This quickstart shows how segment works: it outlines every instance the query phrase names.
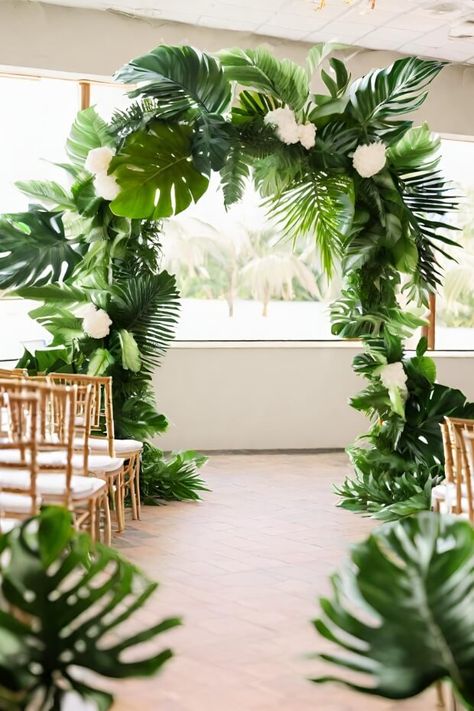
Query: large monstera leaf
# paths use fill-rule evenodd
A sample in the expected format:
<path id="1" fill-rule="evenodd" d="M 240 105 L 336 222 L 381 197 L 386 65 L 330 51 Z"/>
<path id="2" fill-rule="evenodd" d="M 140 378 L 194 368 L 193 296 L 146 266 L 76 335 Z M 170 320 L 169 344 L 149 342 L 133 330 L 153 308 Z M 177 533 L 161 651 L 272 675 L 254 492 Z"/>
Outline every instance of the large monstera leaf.
<path id="1" fill-rule="evenodd" d="M 65 280 L 72 272 L 82 257 L 82 247 L 79 241 L 66 240 L 61 214 L 34 208 L 28 212 L 6 215 L 0 218 L 0 289 L 9 289 L 19 287 L 41 286 Z"/>
<path id="2" fill-rule="evenodd" d="M 243 50 L 238 48 L 223 51 L 218 55 L 228 78 L 242 85 L 251 87 L 261 92 L 268 93 L 296 111 L 300 111 L 309 99 L 309 85 L 308 78 L 305 69 L 287 59 L 281 60 L 277 59 L 265 48 Z"/>
<path id="3" fill-rule="evenodd" d="M 350 110 L 354 117 L 365 127 L 376 126 L 388 128 L 394 125 L 394 118 L 414 111 L 425 101 L 427 94 L 426 89 L 430 82 L 434 79 L 444 66 L 442 62 L 431 60 L 425 60 L 414 57 L 408 57 L 397 60 L 387 68 L 373 70 L 352 85 L 350 93 Z"/>
<path id="4" fill-rule="evenodd" d="M 322 617 L 314 622 L 318 631 L 345 651 L 344 655 L 322 654 L 323 659 L 341 668 L 370 675 L 372 683 L 367 685 L 332 676 L 316 678 L 315 682 L 339 681 L 356 690 L 393 699 L 404 699 L 417 695 L 436 682 L 449 679 L 467 709 L 474 709 L 474 626 L 472 622 L 474 607 L 474 530 L 469 523 L 426 512 L 389 526 L 385 526 L 375 532 L 364 542 L 353 548 L 350 565 L 332 578 L 333 598 L 321 600 Z"/>
<path id="5" fill-rule="evenodd" d="M 150 126 L 148 132 L 140 131 L 128 137 L 119 154 L 112 160 L 111 168 L 121 188 L 121 192 L 111 204 L 112 211 L 117 215 L 131 218 L 158 219 L 177 214 L 199 199 L 208 187 L 208 178 L 201 174 L 194 166 L 191 157 L 192 128 L 184 125 L 170 125 L 156 120 Z"/>
<path id="6" fill-rule="evenodd" d="M 61 708 L 61 701 L 67 692 L 73 690 L 102 711 L 111 707 L 113 698 L 110 694 L 90 686 L 84 679 L 84 670 L 103 677 L 119 678 L 154 675 L 173 654 L 169 649 L 145 657 L 134 654 L 134 661 L 124 661 L 123 655 L 179 624 L 179 619 L 167 619 L 150 625 L 127 639 L 120 634 L 120 626 L 151 597 L 158 585 L 147 580 L 141 572 L 112 549 L 100 544 L 93 544 L 88 535 L 74 532 L 70 513 L 59 507 L 50 507 L 0 539 L 1 564 L 0 572 L 0 704 L 2 709 L 17 711 L 35 708 L 44 711 Z"/>
<path id="7" fill-rule="evenodd" d="M 169 46 L 163 45 L 125 65 L 116 75 L 116 80 L 128 83 L 139 83 L 139 88 L 131 92 L 131 96 L 140 96 L 152 97 L 158 100 L 155 114 L 166 119 L 193 108 L 199 112 L 222 113 L 228 108 L 231 98 L 231 87 L 218 61 L 213 57 L 189 46 Z"/>

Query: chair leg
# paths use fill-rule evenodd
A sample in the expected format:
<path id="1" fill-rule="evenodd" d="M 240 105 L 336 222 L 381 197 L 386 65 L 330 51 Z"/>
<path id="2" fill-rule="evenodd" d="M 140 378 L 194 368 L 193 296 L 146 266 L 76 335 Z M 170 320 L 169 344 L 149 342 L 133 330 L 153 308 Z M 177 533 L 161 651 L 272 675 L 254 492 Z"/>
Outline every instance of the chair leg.
<path id="1" fill-rule="evenodd" d="M 93 499 L 91 499 L 88 504 L 89 512 L 89 533 L 93 542 L 97 542 L 97 516 L 96 501 Z"/>
<path id="2" fill-rule="evenodd" d="M 141 505 L 140 482 L 141 455 L 142 454 L 137 454 L 135 461 L 134 474 L 134 484 L 136 496 L 137 516 L 138 520 L 142 519 L 141 518 Z"/>
<path id="3" fill-rule="evenodd" d="M 111 528 L 112 530 L 109 496 L 108 491 L 103 498 L 104 525 L 104 532 L 103 536 L 105 545 L 110 546 L 111 544 Z"/>
<path id="4" fill-rule="evenodd" d="M 137 457 L 138 456 L 134 455 L 130 457 L 128 464 L 128 482 L 131 502 L 132 508 L 132 516 L 133 520 L 137 520 L 139 518 L 137 498 L 136 481 L 136 465 Z"/>
<path id="5" fill-rule="evenodd" d="M 446 707 L 444 693 L 443 685 L 442 682 L 437 682 L 435 686 L 437 698 L 437 707 L 440 708 L 445 709 Z"/>

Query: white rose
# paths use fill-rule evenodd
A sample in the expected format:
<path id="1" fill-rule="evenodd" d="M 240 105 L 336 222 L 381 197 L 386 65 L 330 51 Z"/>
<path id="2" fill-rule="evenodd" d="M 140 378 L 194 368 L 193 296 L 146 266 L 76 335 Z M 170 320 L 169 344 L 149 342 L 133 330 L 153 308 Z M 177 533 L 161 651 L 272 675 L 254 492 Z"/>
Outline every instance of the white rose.
<path id="1" fill-rule="evenodd" d="M 95 191 L 98 196 L 106 200 L 111 201 L 115 199 L 120 192 L 120 187 L 117 182 L 115 177 L 112 175 L 108 175 L 105 173 L 100 173 L 95 176 L 94 183 Z"/>
<path id="2" fill-rule="evenodd" d="M 379 173 L 386 166 L 386 147 L 384 143 L 380 142 L 376 142 L 366 145 L 362 145 L 358 146 L 353 155 L 353 166 L 362 178 L 369 178 Z"/>
<path id="3" fill-rule="evenodd" d="M 115 152 L 109 147 L 105 146 L 91 149 L 88 154 L 85 163 L 86 170 L 96 175 L 103 173 L 107 174 L 111 161 L 115 154 Z"/>
<path id="4" fill-rule="evenodd" d="M 298 130 L 299 140 L 302 146 L 308 150 L 314 146 L 315 144 L 316 127 L 311 123 L 306 123 L 298 126 Z"/>
<path id="5" fill-rule="evenodd" d="M 407 392 L 407 377 L 401 362 L 397 362 L 393 363 L 390 363 L 382 367 L 379 372 L 379 375 L 384 386 L 389 390 L 395 387 L 404 392 Z"/>
<path id="6" fill-rule="evenodd" d="M 93 307 L 83 319 L 83 329 L 86 334 L 92 338 L 96 339 L 100 339 L 105 337 L 109 334 L 112 321 L 107 313 L 104 310 Z"/>
<path id="7" fill-rule="evenodd" d="M 279 108 L 267 113 L 264 118 L 264 123 L 275 127 L 276 134 L 281 141 L 287 144 L 293 144 L 299 142 L 299 126 L 297 122 L 293 111 L 289 107 Z"/>

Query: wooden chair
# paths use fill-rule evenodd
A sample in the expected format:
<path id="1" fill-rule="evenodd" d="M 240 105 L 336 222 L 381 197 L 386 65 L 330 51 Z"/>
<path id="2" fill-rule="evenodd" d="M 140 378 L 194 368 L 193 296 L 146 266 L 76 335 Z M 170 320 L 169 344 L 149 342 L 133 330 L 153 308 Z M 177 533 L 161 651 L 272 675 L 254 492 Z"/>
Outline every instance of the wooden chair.
<path id="1" fill-rule="evenodd" d="M 63 387 L 26 380 L 9 380 L 0 380 L 0 394 L 9 401 L 14 396 L 36 395 L 39 402 L 36 432 L 36 463 L 37 467 L 36 486 L 37 497 L 43 503 L 54 503 L 66 506 L 74 512 L 76 525 L 89 531 L 95 541 L 103 530 L 103 541 L 110 544 L 110 512 L 108 502 L 107 484 L 103 479 L 91 475 L 87 448 L 80 455 L 74 450 L 75 430 L 75 416 L 78 399 L 84 403 L 83 407 L 91 409 L 92 396 L 90 388 Z M 17 466 L 27 466 L 29 458 L 24 446 L 5 447 L 2 456 L 3 465 L 0 469 L 0 487 L 13 486 L 20 490 L 26 490 L 31 484 L 29 476 L 21 476 Z M 16 427 L 17 419 L 12 412 L 10 419 L 10 443 L 18 442 Z"/>
<path id="2" fill-rule="evenodd" d="M 0 397 L 3 407 L 11 414 L 13 438 L 3 438 L 0 442 L 0 470 L 5 467 L 11 475 L 4 481 L 0 491 L 0 533 L 7 533 L 24 519 L 37 514 L 39 502 L 36 489 L 37 467 L 37 435 L 39 407 L 40 403 L 38 396 L 34 394 L 26 395 L 12 393 L 7 397 L 4 392 Z M 18 488 L 12 475 L 11 463 L 3 461 L 3 453 L 14 448 L 20 448 L 23 453 L 22 461 L 15 465 L 15 471 L 20 473 L 21 477 L 25 476 L 28 484 L 25 489 Z"/>
<path id="3" fill-rule="evenodd" d="M 132 508 L 132 516 L 134 520 L 139 519 L 141 512 L 140 489 L 139 483 L 142 443 L 132 439 L 115 439 L 114 430 L 112 387 L 112 377 L 91 376 L 80 374 L 53 373 L 48 376 L 52 382 L 68 385 L 74 384 L 91 385 L 93 393 L 93 403 L 91 429 L 91 434 L 89 438 L 89 448 L 93 455 L 107 454 L 113 458 L 118 457 L 124 459 L 124 475 L 121 496 L 122 508 L 124 505 L 126 488 L 129 490 Z M 80 438 L 77 443 L 80 448 L 84 445 Z"/>
<path id="4" fill-rule="evenodd" d="M 458 418 L 445 418 L 445 423 L 441 426 L 442 430 L 445 458 L 445 469 L 446 481 L 433 489 L 432 494 L 433 510 L 445 513 L 449 513 L 467 518 L 474 522 L 473 482 L 468 457 L 468 451 L 466 445 L 466 436 L 474 432 L 474 420 Z"/>

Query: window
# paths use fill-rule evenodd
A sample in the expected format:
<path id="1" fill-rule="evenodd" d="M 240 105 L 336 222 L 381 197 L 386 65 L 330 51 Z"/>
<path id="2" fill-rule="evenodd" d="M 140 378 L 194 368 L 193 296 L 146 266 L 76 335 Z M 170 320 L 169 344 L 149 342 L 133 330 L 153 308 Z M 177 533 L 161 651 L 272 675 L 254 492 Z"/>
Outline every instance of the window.
<path id="1" fill-rule="evenodd" d="M 474 350 L 474 177 L 472 170 L 474 159 L 474 141 L 444 139 L 442 143 L 442 170 L 456 185 L 458 194 L 462 196 L 460 210 L 452 218 L 455 225 L 460 228 L 460 232 L 453 237 L 462 245 L 463 250 L 453 249 L 452 254 L 457 261 L 444 261 L 445 270 L 444 283 L 437 297 L 436 306 L 436 348 L 442 350 Z"/>
<path id="2" fill-rule="evenodd" d="M 59 179 L 65 174 L 52 163 L 64 161 L 66 157 L 64 148 L 69 131 L 79 106 L 79 88 L 75 82 L 59 80 L 0 76 L 1 110 L 0 117 L 0 214 L 26 210 L 30 199 L 24 196 L 14 185 L 15 181 L 37 179 Z M 0 341 L 0 360 L 16 360 L 23 352 L 23 345 L 40 346 L 46 344 L 50 335 L 28 316 L 28 311 L 35 307 L 36 303 L 12 298 L 0 298 L 0 320 L 3 337 Z"/>
<path id="3" fill-rule="evenodd" d="M 328 306 L 336 297 L 340 287 L 340 278 L 335 277 L 330 285 L 322 272 L 313 240 L 300 238 L 294 247 L 290 240 L 283 238 L 277 227 L 269 222 L 259 196 L 250 184 L 242 201 L 226 212 L 218 178 L 214 178 L 206 195 L 184 214 L 165 222 L 163 242 L 165 266 L 176 275 L 182 298 L 182 311 L 177 333 L 178 340 L 227 340 L 231 341 L 276 340 L 332 340 Z"/>

